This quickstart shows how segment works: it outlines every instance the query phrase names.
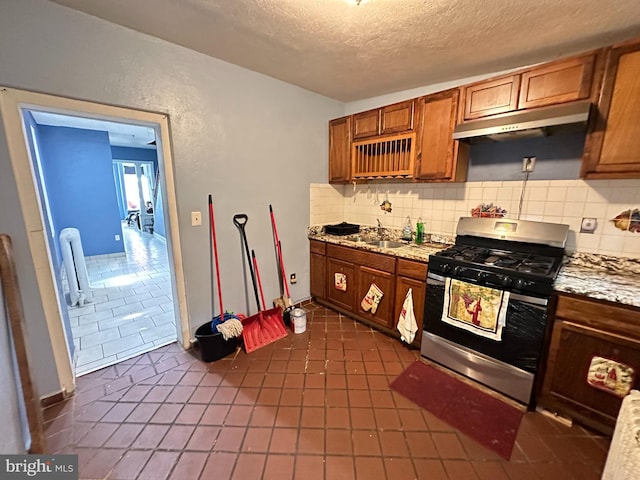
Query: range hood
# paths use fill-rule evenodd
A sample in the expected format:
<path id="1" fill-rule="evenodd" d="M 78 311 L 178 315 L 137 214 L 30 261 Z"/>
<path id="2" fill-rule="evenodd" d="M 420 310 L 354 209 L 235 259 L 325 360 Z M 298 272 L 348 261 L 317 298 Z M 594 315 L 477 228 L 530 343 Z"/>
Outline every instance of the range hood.
<path id="1" fill-rule="evenodd" d="M 502 141 L 551 135 L 563 132 L 576 131 L 585 131 L 591 106 L 590 101 L 582 101 L 546 107 L 535 108 L 527 110 L 523 110 L 462 123 L 456 126 L 453 133 L 453 139 L 473 143 L 490 140 Z"/>

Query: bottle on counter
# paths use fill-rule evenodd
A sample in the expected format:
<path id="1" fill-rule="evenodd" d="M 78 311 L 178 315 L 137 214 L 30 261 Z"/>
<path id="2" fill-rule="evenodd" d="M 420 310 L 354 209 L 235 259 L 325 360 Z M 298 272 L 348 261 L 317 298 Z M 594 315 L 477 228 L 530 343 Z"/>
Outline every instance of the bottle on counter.
<path id="1" fill-rule="evenodd" d="M 416 244 L 422 244 L 424 240 L 424 226 L 423 221 L 421 217 L 419 217 L 417 221 L 416 228 L 416 236 L 415 240 Z"/>
<path id="2" fill-rule="evenodd" d="M 405 240 L 411 241 L 412 237 L 412 229 L 410 217 L 408 215 L 406 222 L 405 227 L 404 225 L 402 239 Z"/>

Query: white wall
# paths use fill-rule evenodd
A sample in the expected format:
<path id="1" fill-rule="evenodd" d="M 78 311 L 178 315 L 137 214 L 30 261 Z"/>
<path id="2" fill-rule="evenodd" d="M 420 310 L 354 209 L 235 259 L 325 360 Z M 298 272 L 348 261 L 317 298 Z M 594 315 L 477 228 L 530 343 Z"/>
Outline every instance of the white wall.
<path id="1" fill-rule="evenodd" d="M 310 220 L 312 225 L 330 224 L 343 221 L 364 225 L 375 225 L 378 217 L 385 227 L 401 228 L 409 215 L 414 226 L 419 216 L 423 218 L 426 232 L 454 236 L 458 217 L 470 215 L 470 210 L 483 203 L 492 203 L 506 209 L 508 218 L 517 218 L 523 181 L 506 181 L 501 182 L 471 182 L 451 184 L 396 184 L 358 185 L 333 186 L 325 184 L 312 185 L 310 198 L 311 204 Z M 569 224 L 571 230 L 566 250 L 637 258 L 640 254 L 640 234 L 616 229 L 611 220 L 624 210 L 640 207 L 640 179 L 626 180 L 551 180 L 529 181 L 526 187 L 521 215 L 521 219 Z M 598 226 L 594 234 L 580 233 L 580 225 L 583 217 L 597 218 Z M 388 215 L 379 208 L 380 202 L 388 197 L 392 204 L 392 212 Z"/>
<path id="2" fill-rule="evenodd" d="M 248 314 L 242 282 L 240 237 L 231 220 L 235 213 L 248 213 L 247 232 L 251 248 L 256 249 L 267 299 L 277 297 L 278 291 L 268 208 L 273 203 L 288 273 L 297 273 L 300 282 L 290 287 L 294 301 L 309 295 L 307 227 L 309 223 L 309 183 L 327 182 L 327 120 L 344 115 L 344 104 L 299 88 L 43 0 L 0 0 L 0 85 L 14 87 L 128 107 L 168 113 L 170 121 L 177 196 L 187 295 L 192 330 L 211 318 L 211 286 L 209 268 L 209 233 L 207 227 L 190 227 L 190 211 L 201 211 L 207 219 L 207 194 L 214 194 L 225 308 Z M 28 329 L 38 390 L 44 395 L 56 391 L 58 384 L 40 305 L 29 306 Z M 1 209 L 0 230 L 19 240 L 16 246 L 24 298 L 37 293 L 33 268 L 29 257 L 24 226 L 18 209 Z M 10 167 L 6 146 L 0 134 L 0 188 L 4 206 L 17 203 Z"/>
<path id="3" fill-rule="evenodd" d="M 28 426 L 25 414 L 19 375 L 16 369 L 15 358 L 10 331 L 9 321 L 6 317 L 3 294 L 0 285 L 0 402 L 3 412 L 3 419 L 2 435 L 0 435 L 0 454 L 20 454 L 25 453 L 25 446 L 24 433 L 28 434 Z"/>

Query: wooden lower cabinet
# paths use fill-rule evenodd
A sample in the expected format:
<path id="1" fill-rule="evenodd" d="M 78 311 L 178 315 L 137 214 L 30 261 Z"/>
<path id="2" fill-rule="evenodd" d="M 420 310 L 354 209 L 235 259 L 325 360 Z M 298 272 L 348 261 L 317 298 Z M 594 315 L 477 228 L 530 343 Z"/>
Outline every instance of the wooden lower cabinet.
<path id="1" fill-rule="evenodd" d="M 368 323 L 395 337 L 400 337 L 396 328 L 404 300 L 409 288 L 412 289 L 415 316 L 418 329 L 412 345 L 419 348 L 421 340 L 426 283 L 427 263 L 362 250 L 348 247 L 311 240 L 310 245 L 311 267 L 311 295 L 323 304 L 332 307 L 357 319 Z M 362 302 L 373 283 L 384 293 L 375 312 L 362 308 Z M 346 282 L 346 291 L 336 287 L 336 274 L 344 275 Z"/>
<path id="2" fill-rule="evenodd" d="M 395 303 L 393 317 L 393 329 L 396 330 L 398 322 L 408 290 L 411 289 L 412 293 L 414 313 L 418 329 L 412 344 L 420 347 L 423 328 L 424 303 L 426 292 L 426 284 L 427 264 L 398 258 L 395 293 Z"/>
<path id="3" fill-rule="evenodd" d="M 310 240 L 310 293 L 312 297 L 323 299 L 326 295 L 326 260 L 325 256 L 326 252 L 326 243 L 315 240 Z"/>
<path id="4" fill-rule="evenodd" d="M 554 326 L 539 405 L 571 418 L 606 434 L 612 434 L 622 399 L 613 392 L 593 387 L 588 381 L 589 370 L 594 356 L 612 360 L 631 367 L 635 372 L 635 380 L 631 380 L 635 389 L 640 388 L 640 309 L 606 302 L 599 302 L 576 296 L 559 295 Z M 627 375 L 620 370 L 603 367 L 597 374 L 607 389 L 615 385 L 614 379 L 619 382 Z M 592 378 L 596 377 L 592 368 Z"/>
<path id="5" fill-rule="evenodd" d="M 358 286 L 356 296 L 356 308 L 357 314 L 388 329 L 392 327 L 392 319 L 395 285 L 393 275 L 389 273 L 363 266 L 358 266 Z M 380 300 L 375 312 L 371 310 L 365 310 L 362 305 L 362 300 L 364 299 L 372 285 L 375 285 L 384 293 Z"/>
<path id="6" fill-rule="evenodd" d="M 326 298 L 337 306 L 349 311 L 353 311 L 355 303 L 355 294 L 357 287 L 357 281 L 355 276 L 356 268 L 354 264 L 333 258 L 326 258 L 326 265 L 327 277 L 326 286 Z M 336 274 L 340 274 L 344 280 L 345 290 L 336 288 Z"/>
<path id="7" fill-rule="evenodd" d="M 310 253 L 310 295 L 317 298 L 325 298 L 326 286 L 326 271 L 325 256 L 315 253 Z"/>

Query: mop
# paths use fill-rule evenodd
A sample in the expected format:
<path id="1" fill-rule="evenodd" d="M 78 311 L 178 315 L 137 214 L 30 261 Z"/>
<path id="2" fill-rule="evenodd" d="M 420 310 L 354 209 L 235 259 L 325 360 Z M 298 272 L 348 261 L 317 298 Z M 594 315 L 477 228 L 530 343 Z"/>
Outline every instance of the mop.
<path id="1" fill-rule="evenodd" d="M 213 208 L 212 195 L 209 195 L 209 212 L 213 242 L 214 255 L 218 288 L 219 304 L 221 314 L 213 318 L 211 327 L 212 331 L 215 329 L 223 335 L 224 340 L 241 336 L 243 328 L 241 321 L 245 316 L 240 314 L 236 315 L 231 312 L 225 312 L 223 306 L 218 256 L 217 241 L 214 218 L 214 212 Z"/>
<path id="2" fill-rule="evenodd" d="M 222 322 L 216 324 L 215 327 L 222 335 L 225 340 L 241 336 L 243 330 L 243 326 L 241 322 L 237 317 L 232 314 L 225 312 L 225 320 Z"/>

